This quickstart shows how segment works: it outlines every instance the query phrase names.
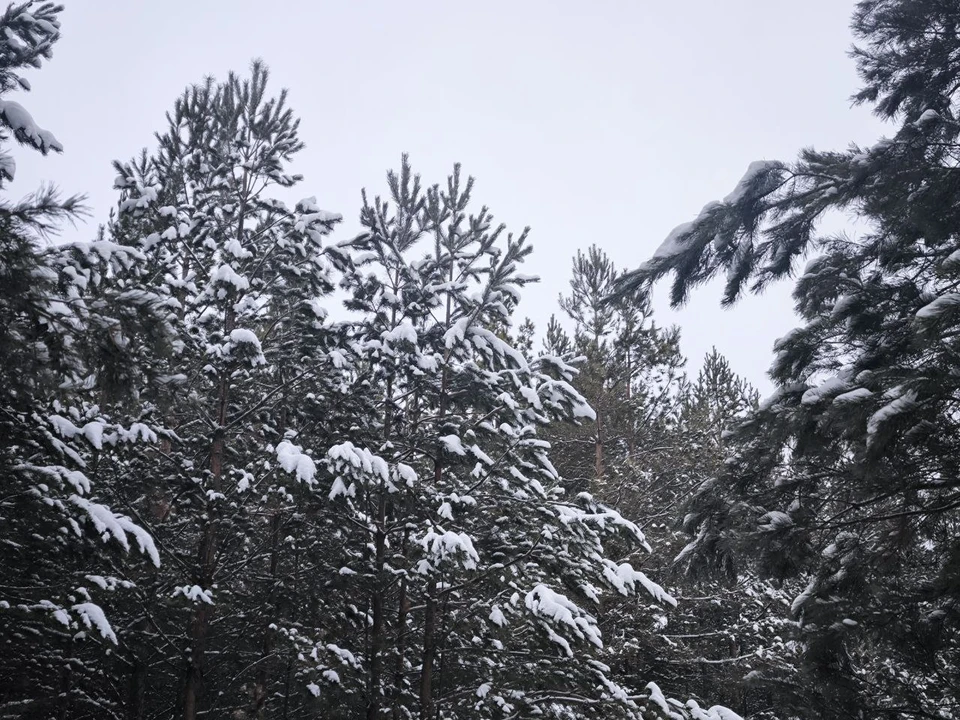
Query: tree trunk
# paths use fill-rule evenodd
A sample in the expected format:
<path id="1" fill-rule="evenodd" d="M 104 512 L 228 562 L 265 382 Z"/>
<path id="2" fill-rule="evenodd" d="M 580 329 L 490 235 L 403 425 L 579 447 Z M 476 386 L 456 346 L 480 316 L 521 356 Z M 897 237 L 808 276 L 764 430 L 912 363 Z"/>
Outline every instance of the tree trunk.
<path id="1" fill-rule="evenodd" d="M 409 612 L 410 602 L 407 596 L 405 579 L 400 579 L 396 634 L 396 660 L 394 670 L 394 678 L 392 694 L 392 713 L 394 720 L 400 720 L 400 699 L 402 691 L 404 662 L 406 643 L 406 619 Z M 408 540 L 408 531 L 404 531 L 402 546 L 406 557 L 406 547 Z"/>
<path id="2" fill-rule="evenodd" d="M 379 716 L 382 702 L 382 658 L 385 628 L 384 607 L 385 584 L 383 580 L 383 567 L 386 560 L 386 524 L 387 508 L 386 501 L 387 489 L 384 482 L 381 478 L 378 488 L 374 560 L 375 564 L 373 576 L 374 586 L 372 596 L 372 616 L 369 683 L 366 716 L 367 720 L 374 720 Z M 390 442 L 392 431 L 391 425 L 392 415 L 392 395 L 393 383 L 392 378 L 387 378 L 385 393 L 383 436 L 386 443 Z M 396 321 L 396 310 L 392 314 L 394 325 Z"/>
<path id="3" fill-rule="evenodd" d="M 427 720 L 432 716 L 434 706 L 432 680 L 435 656 L 436 628 L 436 608 L 433 593 L 436 584 L 430 580 L 427 584 L 426 593 L 423 645 L 419 690 L 420 720 Z M 447 392 L 449 379 L 447 363 L 451 352 L 448 350 L 444 362 L 441 378 L 437 419 L 438 427 L 441 427 L 447 411 Z M 443 463 L 437 459 L 434 464 L 434 481 L 436 487 L 442 487 Z M 445 324 L 449 327 L 452 314 L 452 302 L 449 294 L 446 303 L 446 311 Z M 449 281 L 453 282 L 453 269 L 451 265 Z"/>
<path id="4" fill-rule="evenodd" d="M 140 642 L 136 642 L 132 649 L 132 665 L 128 683 L 124 717 L 128 720 L 143 720 L 145 708 L 145 699 L 147 684 L 147 675 L 148 667 L 143 657 L 144 651 Z M 149 621 L 144 618 L 137 629 L 139 634 L 145 634 L 149 628 Z"/>
<path id="5" fill-rule="evenodd" d="M 183 720 L 196 720 L 204 667 L 204 655 L 213 607 L 202 601 L 197 603 L 188 631 L 188 636 L 191 642 L 184 693 Z M 229 403 L 230 377 L 228 373 L 221 374 L 216 419 L 216 427 L 210 453 L 211 484 L 214 491 L 220 493 L 222 489 L 223 466 L 225 450 L 225 430 Z M 198 585 L 207 591 L 212 586 L 216 568 L 216 553 L 218 521 L 208 502 L 205 523 L 198 549 Z M 242 201 L 238 216 L 236 239 L 242 243 L 247 205 L 248 178 L 245 173 L 242 183 Z M 228 336 L 235 329 L 236 315 L 232 304 L 226 307 L 224 314 L 224 335 Z"/>
<path id="6" fill-rule="evenodd" d="M 602 422 L 598 409 L 597 414 L 595 440 L 595 479 L 602 479 L 604 472 L 604 454 L 602 429 Z"/>
<path id="7" fill-rule="evenodd" d="M 204 670 L 204 656 L 213 606 L 199 600 L 196 605 L 188 632 L 190 640 L 190 649 L 184 693 L 184 720 L 196 720 Z M 198 549 L 198 574 L 197 583 L 203 590 L 209 590 L 212 586 L 216 568 L 216 553 L 218 522 L 213 509 L 208 502 L 205 523 Z M 226 424 L 229 395 L 229 377 L 225 374 L 221 379 L 216 420 L 217 426 L 211 448 L 211 486 L 216 493 L 221 491 L 225 445 L 224 431 Z M 232 308 L 225 313 L 225 334 L 232 332 L 235 320 Z"/>
<path id="8" fill-rule="evenodd" d="M 267 659 L 273 651 L 274 641 L 274 634 L 268 625 L 272 624 L 267 622 L 267 627 L 264 627 L 261 648 L 261 656 L 256 671 L 252 698 L 251 717 L 261 720 L 265 715 L 265 707 L 268 694 L 267 687 L 269 680 Z M 275 510 L 270 519 L 270 539 L 271 549 L 269 574 L 270 588 L 268 595 L 268 601 L 273 613 L 274 619 L 279 622 L 280 610 L 276 595 L 276 588 L 278 579 L 280 534 L 281 518 L 280 510 Z"/>
<path id="9" fill-rule="evenodd" d="M 146 688 L 146 666 L 139 658 L 134 660 L 129 680 L 125 716 L 127 720 L 143 720 L 144 703 Z"/>
<path id="10" fill-rule="evenodd" d="M 370 662 L 370 668 L 366 714 L 367 720 L 375 720 L 380 712 L 382 697 L 381 685 L 384 626 L 384 589 L 381 580 L 382 567 L 385 561 L 385 534 L 383 530 L 385 521 L 385 489 L 379 493 L 378 504 L 378 523 L 375 535 L 375 556 L 374 589 L 372 595 L 372 614 Z"/>
<path id="11" fill-rule="evenodd" d="M 436 623 L 436 608 L 435 601 L 432 595 L 432 589 L 428 589 L 428 594 L 426 600 L 423 650 L 419 692 L 420 706 L 420 720 L 427 720 L 432 717 L 434 704 L 432 694 L 432 678 L 436 650 L 435 645 Z"/>
<path id="12" fill-rule="evenodd" d="M 64 664 L 60 674 L 60 688 L 57 719 L 60 720 L 65 720 L 69 717 L 71 693 L 71 670 L 69 664 Z"/>
<path id="13" fill-rule="evenodd" d="M 203 662 L 212 611 L 211 605 L 201 601 L 196 604 L 189 629 L 190 649 L 184 695 L 184 720 L 196 720 L 203 677 Z M 198 562 L 200 569 L 198 585 L 206 590 L 211 587 L 215 565 L 216 539 L 216 519 L 208 518 L 200 543 L 198 555 Z"/>

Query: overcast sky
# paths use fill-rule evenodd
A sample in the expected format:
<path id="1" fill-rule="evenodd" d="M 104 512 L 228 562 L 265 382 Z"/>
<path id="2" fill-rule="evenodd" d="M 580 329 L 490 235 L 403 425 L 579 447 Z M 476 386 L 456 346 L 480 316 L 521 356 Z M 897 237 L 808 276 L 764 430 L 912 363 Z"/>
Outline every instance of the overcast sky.
<path id="1" fill-rule="evenodd" d="M 301 196 L 316 195 L 321 207 L 344 214 L 340 239 L 357 231 L 360 187 L 381 192 L 385 173 L 406 151 L 427 183 L 442 181 L 455 161 L 478 179 L 475 197 L 513 230 L 530 224 L 535 251 L 526 271 L 544 279 L 526 292 L 521 308 L 542 330 L 567 282 L 575 250 L 597 243 L 622 267 L 634 267 L 648 258 L 671 228 L 693 217 L 706 202 L 728 194 L 752 159 L 791 159 L 800 147 L 835 148 L 872 141 L 884 130 L 865 108 L 851 108 L 848 98 L 858 86 L 853 64 L 847 57 L 852 0 L 535 1 L 504 0 L 376 2 L 265 0 L 67 0 L 61 39 L 48 66 L 29 76 L 34 89 L 22 102 L 66 146 L 64 155 L 46 158 L 15 148 L 19 171 L 8 192 L 24 195 L 42 181 L 55 181 L 64 191 L 88 193 L 94 214 L 88 226 L 65 232 L 65 239 L 89 238 L 114 202 L 112 158 L 127 159 L 152 140 L 173 100 L 188 83 L 246 68 L 254 56 L 269 64 L 275 88 L 288 87 L 307 147 L 292 169 L 305 175 Z M 719 287 L 703 288 L 678 313 L 667 309 L 664 283 L 655 306 L 660 323 L 679 323 L 692 371 L 713 344 L 766 393 L 772 342 L 794 326 L 787 284 L 725 311 L 718 307 Z"/>

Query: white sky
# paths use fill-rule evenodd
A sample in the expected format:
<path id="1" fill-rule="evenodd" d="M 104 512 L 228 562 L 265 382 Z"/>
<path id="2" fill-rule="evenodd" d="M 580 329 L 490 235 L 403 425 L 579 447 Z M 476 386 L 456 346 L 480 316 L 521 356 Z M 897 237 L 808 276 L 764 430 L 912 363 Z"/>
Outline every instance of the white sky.
<path id="1" fill-rule="evenodd" d="M 473 0 L 469 2 L 412 1 L 254 0 L 66 0 L 62 37 L 48 66 L 29 76 L 34 89 L 22 102 L 65 145 L 65 155 L 46 158 L 15 148 L 19 173 L 7 191 L 19 196 L 52 179 L 66 192 L 86 192 L 95 215 L 87 226 L 65 232 L 66 239 L 91 237 L 115 200 L 111 159 L 126 159 L 151 142 L 173 101 L 187 84 L 247 68 L 252 57 L 262 57 L 271 68 L 274 88 L 287 87 L 307 146 L 292 169 L 305 175 L 300 196 L 316 195 L 321 206 L 346 216 L 338 238 L 356 232 L 361 186 L 375 193 L 385 190 L 384 176 L 406 150 L 426 183 L 442 182 L 456 160 L 477 179 L 476 198 L 516 232 L 530 224 L 535 251 L 525 271 L 542 276 L 541 285 L 527 289 L 521 308 L 543 330 L 560 292 L 565 292 L 575 251 L 596 242 L 622 267 L 634 267 L 649 257 L 672 227 L 692 218 L 706 202 L 728 194 L 752 159 L 791 159 L 803 145 L 826 149 L 873 141 L 882 130 L 867 108 L 850 108 L 848 98 L 858 86 L 853 64 L 846 56 L 853 0 L 688 0 L 679 3 L 654 0 Z M 730 359 L 735 369 L 766 391 L 772 343 L 794 325 L 788 283 L 726 311 L 719 309 L 720 287 L 703 287 L 679 313 L 667 309 L 664 282 L 655 305 L 660 324 L 679 323 L 692 372 L 713 344 Z"/>

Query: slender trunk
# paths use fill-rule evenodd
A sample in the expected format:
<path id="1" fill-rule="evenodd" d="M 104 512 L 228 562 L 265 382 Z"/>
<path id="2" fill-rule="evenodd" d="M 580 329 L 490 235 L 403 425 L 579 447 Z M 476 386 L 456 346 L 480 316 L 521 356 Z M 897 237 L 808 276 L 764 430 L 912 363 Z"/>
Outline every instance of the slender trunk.
<path id="1" fill-rule="evenodd" d="M 199 601 L 195 606 L 188 634 L 191 642 L 184 696 L 184 720 L 196 720 L 204 667 L 203 663 L 213 606 Z M 198 569 L 197 584 L 206 591 L 212 587 L 216 566 L 216 555 L 218 520 L 214 514 L 214 509 L 208 505 L 205 522 L 199 544 L 197 561 Z M 229 395 L 229 381 L 225 375 L 221 380 L 216 429 L 211 451 L 211 462 L 212 488 L 220 493 L 225 448 L 224 431 Z M 232 312 L 228 312 L 227 321 L 228 333 L 233 323 Z"/>
<path id="2" fill-rule="evenodd" d="M 203 675 L 203 662 L 210 622 L 212 614 L 210 604 L 200 602 L 196 604 L 189 628 L 190 647 L 184 695 L 184 720 L 196 720 Z M 216 543 L 216 520 L 209 517 L 204 527 L 198 551 L 198 565 L 200 570 L 197 584 L 206 589 L 211 588 L 215 565 Z"/>
<path id="3" fill-rule="evenodd" d="M 294 652 L 292 649 L 287 652 L 287 660 L 285 673 L 282 718 L 282 720 L 288 720 L 290 707 L 291 681 L 293 674 Z M 300 597 L 300 586 L 299 582 L 301 570 L 300 561 L 300 543 L 298 538 L 293 554 L 293 597 Z"/>
<path id="4" fill-rule="evenodd" d="M 291 685 L 291 678 L 293 674 L 293 653 L 291 650 L 288 654 L 284 684 L 284 695 L 282 717 L 283 720 L 287 720 L 289 716 L 289 712 Z"/>
<path id="5" fill-rule="evenodd" d="M 385 537 L 384 528 L 386 509 L 385 491 L 381 491 L 378 498 L 377 527 L 375 534 L 375 556 L 374 587 L 372 595 L 372 612 L 370 666 L 366 720 L 375 720 L 380 712 L 382 697 L 381 686 L 382 656 L 384 633 L 384 589 L 381 580 L 382 567 L 385 561 Z"/>
<path id="6" fill-rule="evenodd" d="M 205 602 L 197 602 L 188 631 L 190 642 L 189 658 L 184 689 L 183 720 L 196 720 L 204 670 L 204 657 L 213 607 Z M 225 431 L 230 391 L 230 375 L 224 371 L 220 378 L 216 417 L 216 427 L 210 453 L 211 487 L 217 493 L 221 493 L 225 450 Z M 198 548 L 198 585 L 206 591 L 212 586 L 216 568 L 216 554 L 218 523 L 214 509 L 208 502 L 205 522 Z M 235 328 L 235 311 L 232 304 L 227 306 L 224 315 L 224 335 L 228 336 Z M 237 239 L 242 241 L 246 209 L 246 199 L 245 194 L 238 216 Z M 244 177 L 244 194 L 248 181 Z"/>
<path id="7" fill-rule="evenodd" d="M 386 500 L 387 490 L 381 478 L 378 489 L 374 558 L 375 564 L 373 576 L 374 582 L 372 597 L 372 615 L 369 682 L 366 715 L 367 720 L 375 720 L 380 714 L 383 694 L 381 686 L 382 682 L 383 651 L 385 630 L 384 614 L 385 596 L 385 584 L 383 580 L 383 567 L 386 560 L 386 525 L 387 509 Z M 383 433 L 385 442 L 389 443 L 392 433 L 392 401 L 393 379 L 389 377 L 386 382 Z M 396 323 L 396 310 L 392 314 L 392 323 Z"/>
<path id="8" fill-rule="evenodd" d="M 599 480 L 603 477 L 604 471 L 603 425 L 599 409 L 597 413 L 595 439 L 595 478 Z"/>
<path id="9" fill-rule="evenodd" d="M 274 635 L 269 626 L 269 622 L 263 632 L 261 646 L 261 658 L 256 670 L 252 698 L 251 717 L 261 720 L 264 716 L 267 697 L 268 671 L 268 665 L 266 659 L 272 653 L 274 644 Z M 270 560 L 269 575 L 270 589 L 268 595 L 268 601 L 275 619 L 279 620 L 279 610 L 276 599 L 276 589 L 279 561 L 279 538 L 281 522 L 280 510 L 276 510 L 272 515 L 270 521 Z"/>
<path id="10" fill-rule="evenodd" d="M 427 581 L 422 656 L 419 689 L 420 720 L 427 720 L 432 716 L 434 707 L 432 681 L 433 671 L 436 652 L 436 608 L 433 593 L 435 586 L 434 581 Z M 441 377 L 437 418 L 437 427 L 442 427 L 447 408 L 447 392 L 449 380 L 448 366 L 450 351 L 448 350 L 444 361 Z M 434 483 L 436 488 L 442 487 L 443 465 L 441 460 L 437 459 L 434 463 Z M 448 294 L 446 300 L 445 325 L 449 328 L 452 315 L 452 297 Z M 454 279 L 452 259 L 448 279 L 452 283 Z"/>
<path id="11" fill-rule="evenodd" d="M 597 395 L 595 403 L 596 422 L 595 439 L 595 479 L 599 480 L 604 476 L 603 417 L 603 407 L 605 383 L 608 381 L 605 375 L 600 378 L 600 385 L 597 391 Z M 596 347 L 599 347 L 599 342 L 596 338 L 594 341 Z M 596 488 L 590 488 L 591 493 Z"/>
<path id="12" fill-rule="evenodd" d="M 399 592 L 396 631 L 396 654 L 394 668 L 394 680 L 392 690 L 392 715 L 394 720 L 401 720 L 401 697 L 403 693 L 405 661 L 407 646 L 407 623 L 411 606 L 406 579 L 401 579 L 399 586 Z M 420 412 L 419 395 L 415 395 L 408 408 L 408 414 L 411 424 L 410 434 L 415 437 L 419 428 Z M 407 550 L 409 539 L 409 530 L 405 529 L 402 535 L 401 551 L 406 562 Z M 409 512 L 409 495 L 404 495 L 401 517 L 406 518 Z"/>
<path id="13" fill-rule="evenodd" d="M 203 602 L 197 602 L 189 630 L 191 643 L 184 702 L 184 720 L 196 720 L 204 667 L 203 663 L 213 606 Z M 212 587 L 216 566 L 216 555 L 218 524 L 214 509 L 208 504 L 205 522 L 198 550 L 198 585 L 206 591 Z M 229 378 L 225 375 L 221 377 L 217 416 L 217 424 L 211 450 L 211 486 L 216 493 L 221 492 L 225 443 L 224 433 L 229 399 Z M 233 329 L 234 319 L 232 310 L 227 311 L 225 321 L 226 334 Z"/>
<path id="14" fill-rule="evenodd" d="M 434 704 L 432 694 L 432 680 L 433 670 L 436 653 L 436 608 L 433 592 L 435 585 L 434 581 L 429 581 L 426 590 L 426 596 L 422 659 L 420 679 L 420 714 L 421 720 L 426 720 L 432 716 Z M 438 418 L 442 421 L 445 414 L 446 401 L 447 371 L 444 367 L 441 383 L 441 391 Z M 443 467 L 441 461 L 436 461 L 434 468 L 434 481 L 436 487 L 441 487 Z"/>
<path id="15" fill-rule="evenodd" d="M 432 588 L 428 588 L 425 611 L 424 639 L 419 691 L 420 707 L 420 720 L 427 720 L 432 717 L 434 704 L 432 693 L 432 683 L 433 669 L 436 652 L 435 642 L 436 628 L 436 605 L 432 593 Z"/>
<path id="16" fill-rule="evenodd" d="M 126 716 L 127 720 L 142 720 L 143 716 L 146 687 L 146 665 L 137 658 L 134 662 L 129 681 L 126 708 Z"/>
<path id="17" fill-rule="evenodd" d="M 124 717 L 128 720 L 143 720 L 145 707 L 145 698 L 147 682 L 147 672 L 148 668 L 142 656 L 143 652 L 138 642 L 133 649 L 132 658 L 132 665 L 128 683 Z M 149 623 L 145 618 L 139 625 L 138 630 L 142 635 L 149 629 Z"/>
<path id="18" fill-rule="evenodd" d="M 254 684 L 251 700 L 251 717 L 261 720 L 265 717 L 269 678 L 267 658 L 273 653 L 275 642 L 275 635 L 271 627 L 279 624 L 281 617 L 280 601 L 277 596 L 277 588 L 279 580 L 279 565 L 281 544 L 280 539 L 280 531 L 282 523 L 282 508 L 275 506 L 270 516 L 269 527 L 269 536 L 270 558 L 268 576 L 269 588 L 267 592 L 267 602 L 271 615 L 262 619 L 264 626 L 261 642 L 261 654 L 255 675 Z M 285 397 L 280 413 L 279 427 L 284 431 L 287 427 L 287 406 Z M 282 384 L 284 373 L 281 368 L 277 373 Z"/>
<path id="19" fill-rule="evenodd" d="M 410 602 L 407 594 L 406 579 L 401 579 L 399 587 L 399 594 L 397 618 L 396 658 L 394 669 L 394 679 L 392 691 L 392 714 L 395 720 L 400 720 L 400 698 L 402 690 L 403 680 L 404 659 L 406 647 L 406 635 L 405 626 L 410 607 Z M 405 558 L 406 556 L 406 548 L 409 537 L 408 531 L 404 531 L 402 545 Z"/>
<path id="20" fill-rule="evenodd" d="M 58 720 L 66 720 L 69 716 L 71 693 L 71 670 L 69 664 L 65 664 L 61 670 L 60 677 L 60 690 L 57 716 Z"/>
<path id="21" fill-rule="evenodd" d="M 447 654 L 444 650 L 445 646 L 441 643 L 446 639 L 448 631 L 447 622 L 449 615 L 448 607 L 450 599 L 450 593 L 445 593 L 441 610 L 441 623 L 439 635 L 441 642 L 436 651 L 438 655 L 437 670 L 436 693 L 439 699 L 434 703 L 436 716 L 441 718 L 442 714 L 441 701 L 443 697 L 444 683 L 444 671 Z"/>

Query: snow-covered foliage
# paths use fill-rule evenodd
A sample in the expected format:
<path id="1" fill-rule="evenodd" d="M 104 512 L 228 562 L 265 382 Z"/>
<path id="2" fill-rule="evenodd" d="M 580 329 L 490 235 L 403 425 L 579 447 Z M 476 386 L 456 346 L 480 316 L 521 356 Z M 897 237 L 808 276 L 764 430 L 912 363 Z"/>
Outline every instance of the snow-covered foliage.
<path id="1" fill-rule="evenodd" d="M 80 659 L 99 655 L 101 642 L 116 646 L 119 640 L 105 607 L 114 591 L 127 592 L 131 584 L 112 575 L 143 558 L 151 569 L 161 563 L 160 550 L 140 521 L 108 497 L 111 481 L 124 473 L 131 458 L 154 447 L 166 432 L 145 407 L 131 410 L 131 367 L 136 363 L 130 337 L 149 329 L 159 341 L 166 327 L 165 309 L 147 293 L 125 293 L 106 286 L 109 275 L 136 262 L 139 254 L 103 241 L 55 245 L 46 242 L 62 221 L 74 218 L 82 209 L 78 197 L 61 199 L 53 189 L 43 189 L 16 203 L 0 200 L 0 476 L 4 482 L 0 508 L 0 573 L 5 579 L 0 588 L 0 640 L 3 644 L 0 676 L 30 686 L 34 698 L 46 698 L 38 714 L 57 715 L 70 699 L 59 694 L 61 669 L 74 662 L 77 675 L 96 671 Z M 27 2 L 9 6 L 0 18 L 0 95 L 30 87 L 20 73 L 50 57 L 52 44 L 58 39 L 60 5 Z M 0 190 L 7 191 L 15 176 L 8 144 L 11 138 L 42 154 L 63 149 L 51 133 L 40 128 L 22 105 L 0 97 Z"/>
<path id="2" fill-rule="evenodd" d="M 53 44 L 60 38 L 59 14 L 63 7 L 52 3 L 36 3 L 32 1 L 9 5 L 0 20 L 0 96 L 17 90 L 30 91 L 30 84 L 21 74 L 25 68 L 39 67 L 43 60 L 50 58 Z M 49 151 L 62 152 L 63 147 L 51 132 L 40 127 L 26 108 L 18 102 L 3 96 L 0 100 L 0 144 L 4 145 L 11 138 L 46 155 Z M 0 188 L 15 177 L 16 163 L 8 148 L 1 148 L 0 153 Z"/>
<path id="3" fill-rule="evenodd" d="M 586 495 L 569 497 L 537 429 L 555 421 L 583 422 L 594 414 L 569 381 L 576 372 L 558 357 L 529 360 L 496 330 L 509 324 L 519 288 L 531 280 L 518 272 L 529 251 L 526 232 L 516 237 L 495 225 L 487 210 L 468 214 L 473 181 L 462 179 L 458 167 L 445 186 L 422 189 L 405 160 L 400 172 L 388 174 L 389 200 L 367 199 L 361 217 L 366 231 L 339 247 L 354 259 L 342 282 L 357 320 L 349 322 L 349 341 L 340 351 L 341 365 L 368 384 L 377 413 L 326 450 L 329 496 L 342 518 L 336 531 L 340 590 L 326 598 L 324 616 L 345 620 L 324 637 L 351 651 L 359 664 L 340 669 L 335 689 L 321 677 L 332 661 L 319 640 L 312 653 L 318 698 L 358 708 L 432 714 L 442 707 L 444 717 L 496 717 L 513 712 L 566 716 L 584 703 L 618 714 L 639 714 L 641 703 L 606 674 L 604 663 L 588 659 L 604 650 L 603 636 L 594 618 L 600 593 L 651 593 L 655 600 L 670 602 L 671 596 L 627 565 L 619 567 L 603 557 L 606 542 L 645 545 L 639 527 Z M 365 597 L 366 613 L 356 613 L 357 597 Z M 481 688 L 459 696 L 454 687 Z M 449 677 L 451 661 L 456 663 L 456 680 Z"/>
<path id="4" fill-rule="evenodd" d="M 159 456 L 144 456 L 138 468 L 139 490 L 129 489 L 141 513 L 152 515 L 159 538 L 185 556 L 149 581 L 159 596 L 174 599 L 153 620 L 167 638 L 175 638 L 168 664 L 174 686 L 182 676 L 186 718 L 222 702 L 236 709 L 237 699 L 220 700 L 204 691 L 240 669 L 232 663 L 209 666 L 209 656 L 237 638 L 236 663 L 261 663 L 261 672 L 250 680 L 256 687 L 254 703 L 263 702 L 269 663 L 282 628 L 301 619 L 272 591 L 262 590 L 291 570 L 278 560 L 284 549 L 314 548 L 318 533 L 307 531 L 301 508 L 321 488 L 322 442 L 339 428 L 337 417 L 359 402 L 345 366 L 330 359 L 342 335 L 327 319 L 321 301 L 333 288 L 332 271 L 348 261 L 324 239 L 340 218 L 308 198 L 290 206 L 269 194 L 300 182 L 284 166 L 303 147 L 285 93 L 271 99 L 266 93 L 268 74 L 263 64 L 254 63 L 250 78 L 230 77 L 189 88 L 176 102 L 154 153 L 116 165 L 120 212 L 108 230 L 115 242 L 140 254 L 138 264 L 113 276 L 114 284 L 149 291 L 171 310 L 174 330 L 166 351 L 144 360 L 152 370 L 139 389 L 171 427 L 171 436 Z M 134 641 L 149 644 L 147 628 L 132 634 Z"/>
<path id="5" fill-rule="evenodd" d="M 638 649 L 648 641 L 678 646 L 665 630 L 685 601 L 658 583 L 642 524 L 650 508 L 630 495 L 626 514 L 607 501 L 647 441 L 680 424 L 680 403 L 670 388 L 681 366 L 675 331 L 655 328 L 648 306 L 620 307 L 607 345 L 601 299 L 616 273 L 593 251 L 598 275 L 574 292 L 592 306 L 577 322 L 592 327 L 596 354 L 580 359 L 583 343 L 533 357 L 530 324 L 514 328 L 520 293 L 537 278 L 519 272 L 531 251 L 527 231 L 513 236 L 470 202 L 474 184 L 456 169 L 443 186 L 422 187 L 407 162 L 388 176 L 387 200 L 363 196 L 360 235 L 334 244 L 328 237 L 341 218 L 309 197 L 293 204 L 281 200 L 301 181 L 287 169 L 303 145 L 285 91 L 270 97 L 266 67 L 255 61 L 249 75 L 193 85 L 176 101 L 153 148 L 116 165 L 117 210 L 93 241 L 45 246 L 43 237 L 80 210 L 78 199 L 61 200 L 49 189 L 0 210 L 0 468 L 5 487 L 0 503 L 0 641 L 0 716 L 33 718 L 365 717 L 736 720 L 735 713 L 695 698 L 681 702 L 665 696 L 670 674 Z M 13 140 L 44 154 L 64 148 L 7 92 L 30 87 L 19 71 L 45 60 L 59 34 L 58 5 L 30 1 L 9 7 L 0 24 L 0 145 Z M 614 359 L 599 384 L 628 387 L 624 431 L 609 436 L 610 408 L 581 371 L 609 351 Z M 592 478 L 549 440 L 593 434 L 603 456 Z M 918 400 L 905 388 L 888 396 L 877 429 Z M 15 180 L 13 159 L 0 153 L 0 189 Z M 940 317 L 948 301 L 931 300 L 919 321 Z M 775 532 L 791 525 L 771 511 L 763 527 Z M 753 190 L 752 175 L 728 204 Z M 331 313 L 336 291 L 348 312 Z"/>

